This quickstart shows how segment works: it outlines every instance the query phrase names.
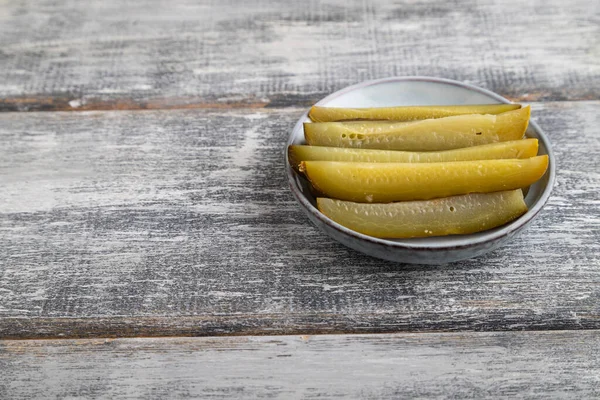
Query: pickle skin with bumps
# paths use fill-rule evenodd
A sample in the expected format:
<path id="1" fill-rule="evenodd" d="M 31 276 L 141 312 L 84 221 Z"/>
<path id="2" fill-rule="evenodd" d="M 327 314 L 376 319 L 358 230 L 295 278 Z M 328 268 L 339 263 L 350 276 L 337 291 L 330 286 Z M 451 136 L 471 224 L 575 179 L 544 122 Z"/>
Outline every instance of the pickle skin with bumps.
<path id="1" fill-rule="evenodd" d="M 330 219 L 354 231 L 375 237 L 393 239 L 450 235 L 475 233 L 503 225 L 519 217 L 527 211 L 521 190 L 516 190 L 487 193 L 479 193 L 447 197 L 438 199 L 381 204 L 365 204 L 325 198 L 317 198 L 318 209 Z"/>
<path id="2" fill-rule="evenodd" d="M 321 146 L 410 151 L 438 151 L 461 148 L 498 142 L 517 140 L 522 139 L 528 126 L 530 115 L 530 106 L 521 109 L 504 113 L 499 115 L 482 115 L 476 114 L 464 115 L 410 122 L 385 122 L 380 121 L 348 122 L 304 123 L 304 134 L 307 144 L 315 146 Z"/>
<path id="3" fill-rule="evenodd" d="M 483 193 L 516 189 L 529 186 L 543 176 L 548 166 L 548 155 L 544 155 L 523 159 L 484 160 L 426 163 L 370 163 L 319 161 L 302 161 L 299 170 L 305 174 L 315 189 L 326 197 L 357 202 L 388 202 L 414 200 L 423 200 L 472 193 Z"/>
<path id="4" fill-rule="evenodd" d="M 385 120 L 408 121 L 445 117 L 457 115 L 472 114 L 497 114 L 522 108 L 520 104 L 476 104 L 472 105 L 429 106 L 409 106 L 374 108 L 341 108 L 312 106 L 308 115 L 311 120 L 317 122 L 343 121 L 346 120 Z"/>
<path id="5" fill-rule="evenodd" d="M 288 158 L 292 166 L 297 169 L 300 161 L 336 161 L 381 163 L 396 162 L 414 163 L 460 161 L 492 159 L 528 158 L 536 155 L 538 150 L 538 140 L 532 138 L 520 140 L 510 141 L 436 152 L 413 152 L 389 150 L 365 149 L 345 148 L 301 145 L 292 145 L 288 147 Z"/>

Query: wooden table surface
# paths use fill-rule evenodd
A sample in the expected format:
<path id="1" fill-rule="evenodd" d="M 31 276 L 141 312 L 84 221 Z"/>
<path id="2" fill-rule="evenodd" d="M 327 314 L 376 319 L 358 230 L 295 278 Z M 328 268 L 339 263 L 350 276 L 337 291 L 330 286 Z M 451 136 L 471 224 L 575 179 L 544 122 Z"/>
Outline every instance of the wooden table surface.
<path id="1" fill-rule="evenodd" d="M 0 398 L 332 398 L 598 398 L 600 389 L 600 3 L 591 1 L 348 1 L 338 0 L 282 1 L 103 1 L 93 2 L 0 0 Z M 442 266 L 402 265 L 366 257 L 333 241 L 309 223 L 290 193 L 284 171 L 283 147 L 295 122 L 311 103 L 334 91 L 363 80 L 406 75 L 425 75 L 455 79 L 478 85 L 533 107 L 532 117 L 550 137 L 557 157 L 557 182 L 548 205 L 531 227 L 509 245 L 479 258 Z"/>

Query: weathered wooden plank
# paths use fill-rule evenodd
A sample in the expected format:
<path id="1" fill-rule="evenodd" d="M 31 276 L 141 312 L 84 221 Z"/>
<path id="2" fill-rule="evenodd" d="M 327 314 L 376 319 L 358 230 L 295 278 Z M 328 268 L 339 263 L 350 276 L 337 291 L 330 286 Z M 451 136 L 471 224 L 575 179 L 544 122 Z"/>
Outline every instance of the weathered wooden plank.
<path id="1" fill-rule="evenodd" d="M 550 135 L 558 158 L 558 182 L 547 208 L 526 233 L 506 247 L 481 258 L 441 267 L 399 265 L 373 259 L 338 245 L 311 226 L 290 194 L 283 167 L 284 145 L 290 130 L 303 110 L 193 110 L 61 113 L 1 113 L 0 123 L 0 338 L 23 338 L 164 335 L 198 335 L 461 330 L 600 329 L 600 225 L 598 160 L 600 156 L 599 101 L 534 104 L 533 116 Z"/>
<path id="2" fill-rule="evenodd" d="M 229 338 L 184 338 L 93 340 L 0 341 L 0 397 L 9 399 L 54 398 L 295 398 L 380 398 L 387 399 L 410 398 L 441 398 L 448 399 L 487 398 L 567 399 L 598 398 L 600 394 L 600 333 L 596 331 L 557 331 L 547 332 L 306 336 L 235 337 Z"/>
<path id="3" fill-rule="evenodd" d="M 240 1 L 132 1 L 108 0 L 93 3 L 47 0 L 35 2 L 0 1 L 0 110 L 60 110 L 233 107 L 306 105 L 341 87 L 369 79 L 406 75 L 425 75 L 451 78 L 477 84 L 519 101 L 600 99 L 600 55 L 598 48 L 600 6 L 598 2 L 552 0 L 523 2 L 518 0 L 454 1 L 439 2 L 434 0 L 403 1 L 369 0 L 364 1 L 318 0 L 291 2 L 282 0 Z"/>

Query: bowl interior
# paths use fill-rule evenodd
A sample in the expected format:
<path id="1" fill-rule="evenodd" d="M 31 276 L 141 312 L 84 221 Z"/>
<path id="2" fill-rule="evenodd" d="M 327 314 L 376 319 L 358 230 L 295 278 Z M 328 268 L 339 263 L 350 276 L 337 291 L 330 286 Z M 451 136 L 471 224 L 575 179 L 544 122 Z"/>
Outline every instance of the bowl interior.
<path id="1" fill-rule="evenodd" d="M 507 99 L 481 88 L 449 80 L 417 77 L 394 78 L 362 83 L 341 90 L 319 101 L 316 105 L 334 107 L 376 107 L 422 105 L 445 105 L 510 103 Z M 548 197 L 553 177 L 554 161 L 552 157 L 549 142 L 536 124 L 531 121 L 525 136 L 539 139 L 539 155 L 550 154 L 550 165 L 547 172 L 540 180 L 530 187 L 525 199 L 529 211 L 518 219 L 504 226 L 474 234 L 450 236 L 391 240 L 375 238 L 358 233 L 341 226 L 323 215 L 316 209 L 316 201 L 310 191 L 308 181 L 299 175 L 290 167 L 286 156 L 287 171 L 292 187 L 297 189 L 296 194 L 301 204 L 309 212 L 316 214 L 327 223 L 348 234 L 383 243 L 406 247 L 427 247 L 436 248 L 460 246 L 485 241 L 511 231 L 532 218 L 539 210 Z M 302 124 L 311 121 L 305 113 L 297 123 L 289 139 L 288 144 L 306 144 Z"/>

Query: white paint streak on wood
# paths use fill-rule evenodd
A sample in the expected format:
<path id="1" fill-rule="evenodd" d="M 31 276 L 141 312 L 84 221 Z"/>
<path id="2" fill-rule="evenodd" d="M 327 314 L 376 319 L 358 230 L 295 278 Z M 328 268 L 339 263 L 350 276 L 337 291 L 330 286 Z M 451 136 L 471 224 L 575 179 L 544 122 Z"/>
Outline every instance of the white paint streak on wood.
<path id="1" fill-rule="evenodd" d="M 600 335 L 598 331 L 464 333 L 320 336 L 271 336 L 264 337 L 61 340 L 35 341 L 0 341 L 0 395 L 4 398 L 265 398 L 295 399 L 332 398 L 380 398 L 384 399 L 413 398 L 579 399 L 600 397 Z"/>
<path id="2" fill-rule="evenodd" d="M 285 140 L 303 109 L 263 110 L 199 110 L 60 113 L 4 113 L 0 115 L 0 306 L 0 337 L 113 336 L 150 335 L 313 332 L 386 332 L 402 330 L 472 330 L 600 328 L 599 211 L 598 207 L 600 143 L 598 102 L 535 103 L 533 116 L 550 135 L 558 161 L 558 182 L 547 208 L 529 230 L 507 246 L 483 257 L 443 267 L 397 265 L 366 257 L 337 244 L 312 227 L 291 196 L 283 169 Z"/>

